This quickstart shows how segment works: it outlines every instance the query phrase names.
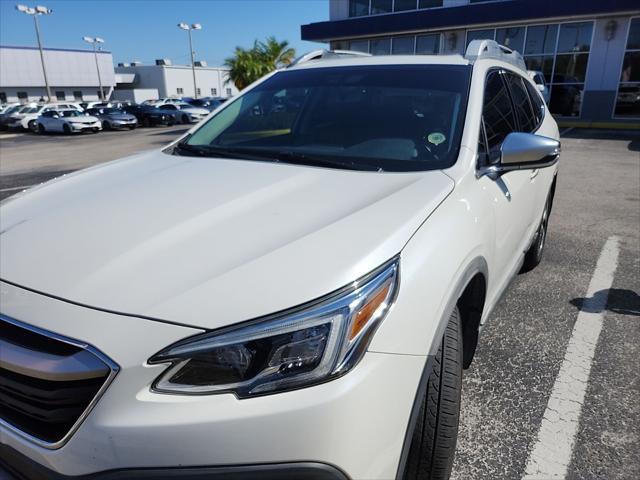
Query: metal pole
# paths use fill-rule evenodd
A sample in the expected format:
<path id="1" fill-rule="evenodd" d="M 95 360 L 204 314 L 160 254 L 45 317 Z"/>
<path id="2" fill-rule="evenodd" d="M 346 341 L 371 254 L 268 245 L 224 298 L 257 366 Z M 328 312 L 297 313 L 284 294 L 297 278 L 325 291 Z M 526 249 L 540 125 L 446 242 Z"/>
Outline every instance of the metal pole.
<path id="1" fill-rule="evenodd" d="M 189 37 L 189 43 L 191 59 L 192 71 L 193 76 L 194 94 L 194 98 L 198 98 L 196 83 L 196 75 L 195 71 L 194 54 L 192 44 L 192 30 L 190 27 L 188 31 Z"/>
<path id="2" fill-rule="evenodd" d="M 103 103 L 105 100 L 104 95 L 99 66 L 96 47 L 96 43 L 95 41 L 91 44 L 93 45 L 94 55 L 96 66 L 99 84 L 100 99 Z"/>
<path id="3" fill-rule="evenodd" d="M 52 97 L 50 87 L 48 81 L 45 65 L 44 57 L 39 28 L 38 19 L 37 21 L 38 14 L 33 14 L 34 22 L 36 31 L 37 39 L 40 55 L 42 66 L 44 79 L 48 98 L 48 102 L 52 102 Z"/>

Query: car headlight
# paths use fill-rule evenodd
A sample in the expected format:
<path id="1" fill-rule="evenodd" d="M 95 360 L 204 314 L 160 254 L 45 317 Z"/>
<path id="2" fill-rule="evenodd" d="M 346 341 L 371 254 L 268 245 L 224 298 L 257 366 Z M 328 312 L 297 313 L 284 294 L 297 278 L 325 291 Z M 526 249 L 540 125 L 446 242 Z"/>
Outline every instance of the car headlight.
<path id="1" fill-rule="evenodd" d="M 166 348 L 149 359 L 149 364 L 172 363 L 153 383 L 152 389 L 157 392 L 180 394 L 207 394 L 232 392 L 241 398 L 308 386 L 329 380 L 345 373 L 355 366 L 364 354 L 375 330 L 388 311 L 396 295 L 399 278 L 399 259 L 395 258 L 364 277 L 338 291 L 314 302 L 285 312 L 188 338 Z"/>

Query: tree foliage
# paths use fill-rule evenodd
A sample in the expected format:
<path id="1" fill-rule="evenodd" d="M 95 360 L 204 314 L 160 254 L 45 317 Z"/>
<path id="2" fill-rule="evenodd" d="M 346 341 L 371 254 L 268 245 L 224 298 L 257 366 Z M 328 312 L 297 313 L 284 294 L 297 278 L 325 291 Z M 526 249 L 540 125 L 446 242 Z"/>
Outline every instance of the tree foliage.
<path id="1" fill-rule="evenodd" d="M 277 41 L 275 37 L 271 36 L 264 41 L 254 41 L 252 48 L 248 49 L 240 47 L 236 47 L 233 55 L 225 60 L 225 65 L 230 68 L 229 77 L 229 81 L 232 81 L 240 91 L 247 86 L 273 70 L 287 65 L 291 63 L 295 56 L 295 50 L 289 46 L 287 41 Z"/>

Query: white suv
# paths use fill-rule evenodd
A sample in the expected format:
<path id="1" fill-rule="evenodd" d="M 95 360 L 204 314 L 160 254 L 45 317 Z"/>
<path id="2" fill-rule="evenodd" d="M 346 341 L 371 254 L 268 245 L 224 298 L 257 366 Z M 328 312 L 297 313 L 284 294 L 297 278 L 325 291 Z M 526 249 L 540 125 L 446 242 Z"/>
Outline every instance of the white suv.
<path id="1" fill-rule="evenodd" d="M 2 421 L 0 456 L 6 466 L 28 478 L 353 479 L 446 479 L 451 469 L 458 423 L 462 372 L 472 361 L 480 329 L 513 276 L 540 263 L 554 191 L 559 151 L 558 129 L 518 55 L 491 41 L 475 41 L 464 56 L 369 57 L 345 52 L 315 52 L 255 83 L 164 151 L 148 152 L 58 179 L 7 200 L 0 209 L 1 346 L 0 395 Z"/>

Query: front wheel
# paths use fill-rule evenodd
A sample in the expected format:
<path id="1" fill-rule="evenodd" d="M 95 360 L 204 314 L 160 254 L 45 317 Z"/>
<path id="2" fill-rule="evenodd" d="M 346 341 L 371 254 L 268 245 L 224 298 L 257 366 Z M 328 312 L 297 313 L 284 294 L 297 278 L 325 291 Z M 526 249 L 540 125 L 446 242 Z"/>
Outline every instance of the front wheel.
<path id="1" fill-rule="evenodd" d="M 28 127 L 30 131 L 36 133 L 38 130 L 38 125 L 36 121 L 34 120 L 32 120 L 28 122 Z"/>
<path id="2" fill-rule="evenodd" d="M 186 115 L 182 115 L 181 119 L 183 124 L 187 124 L 190 123 L 190 120 L 188 116 Z"/>
<path id="3" fill-rule="evenodd" d="M 525 254 L 524 261 L 520 272 L 524 273 L 532 270 L 539 265 L 542 259 L 547 235 L 548 223 L 551 207 L 551 197 L 549 196 L 546 201 L 541 221 L 536 234 L 535 240 Z"/>
<path id="4" fill-rule="evenodd" d="M 457 437 L 461 397 L 463 356 L 462 329 L 459 310 L 456 306 L 450 317 L 439 349 L 433 360 L 426 388 L 412 437 L 403 480 L 448 480 L 452 469 Z"/>
<path id="5" fill-rule="evenodd" d="M 38 131 L 40 134 L 44 134 L 46 133 L 46 129 L 45 129 L 44 125 L 40 124 L 38 124 Z"/>
<path id="6" fill-rule="evenodd" d="M 71 129 L 69 125 L 68 124 L 64 124 L 63 127 L 63 132 L 68 135 L 71 134 Z"/>

